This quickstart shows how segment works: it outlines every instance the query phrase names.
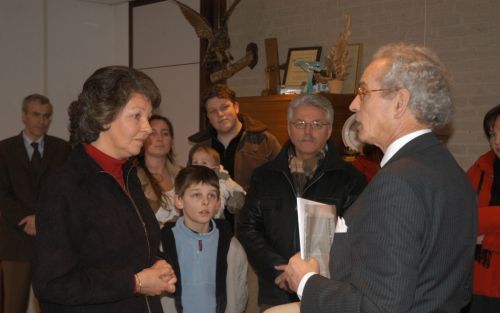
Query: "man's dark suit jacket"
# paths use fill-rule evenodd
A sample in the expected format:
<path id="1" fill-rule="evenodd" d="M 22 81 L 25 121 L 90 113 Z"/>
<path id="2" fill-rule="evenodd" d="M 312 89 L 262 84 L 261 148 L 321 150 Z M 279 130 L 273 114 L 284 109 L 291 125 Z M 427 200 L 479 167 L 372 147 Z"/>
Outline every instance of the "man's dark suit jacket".
<path id="1" fill-rule="evenodd" d="M 448 151 L 438 141 L 431 132 L 414 139 L 401 148 L 379 172 L 344 216 L 348 229 L 346 233 L 336 233 L 330 256 L 331 280 L 314 274 L 306 283 L 302 297 L 301 312 L 311 313 L 332 312 L 370 312 L 403 313 L 458 312 L 468 301 L 471 294 L 473 256 L 476 237 L 477 212 L 475 194 L 465 174 Z"/>
<path id="2" fill-rule="evenodd" d="M 42 167 L 39 177 L 34 177 L 30 168 L 30 161 L 24 145 L 22 132 L 16 136 L 8 138 L 0 142 L 0 260 L 23 261 L 30 261 L 34 252 L 34 237 L 26 234 L 23 230 L 24 226 L 17 225 L 25 216 L 35 214 L 38 195 L 49 174 L 63 164 L 70 150 L 70 146 L 66 141 L 49 135 L 45 135 L 44 142 L 44 150 L 42 160 Z"/>

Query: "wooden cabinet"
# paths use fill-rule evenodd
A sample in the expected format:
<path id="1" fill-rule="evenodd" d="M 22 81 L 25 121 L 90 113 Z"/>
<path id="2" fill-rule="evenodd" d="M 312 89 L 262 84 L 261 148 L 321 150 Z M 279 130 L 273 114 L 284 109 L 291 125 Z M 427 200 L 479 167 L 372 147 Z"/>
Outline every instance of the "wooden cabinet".
<path id="1" fill-rule="evenodd" d="M 263 96 L 241 97 L 237 99 L 240 105 L 240 112 L 245 113 L 258 120 L 264 123 L 268 126 L 269 131 L 277 137 L 282 145 L 288 140 L 287 121 L 287 113 L 288 103 L 297 95 L 274 95 L 272 96 Z M 345 154 L 346 148 L 342 141 L 342 127 L 347 118 L 353 114 L 349 109 L 349 105 L 356 95 L 336 94 L 322 94 L 331 102 L 334 109 L 334 119 L 332 133 L 332 138 L 335 143 L 337 149 L 340 154 Z"/>

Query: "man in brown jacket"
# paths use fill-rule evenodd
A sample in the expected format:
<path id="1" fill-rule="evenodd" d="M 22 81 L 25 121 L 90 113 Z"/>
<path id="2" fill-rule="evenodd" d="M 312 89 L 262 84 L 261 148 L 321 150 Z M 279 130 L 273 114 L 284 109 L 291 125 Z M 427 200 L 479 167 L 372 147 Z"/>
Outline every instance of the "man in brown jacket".
<path id="1" fill-rule="evenodd" d="M 52 105 L 47 97 L 37 94 L 27 96 L 23 101 L 22 108 L 22 120 L 25 126 L 24 130 L 18 135 L 0 141 L 0 260 L 3 272 L 2 280 L 4 292 L 3 307 L 3 313 L 25 313 L 27 309 L 31 279 L 31 261 L 34 251 L 34 238 L 36 234 L 35 221 L 36 204 L 39 193 L 49 174 L 62 165 L 70 150 L 69 144 L 63 140 L 46 134 L 51 123 Z"/>
<path id="2" fill-rule="evenodd" d="M 189 163 L 193 151 L 199 146 L 209 146 L 215 149 L 220 155 L 221 163 L 235 181 L 248 191 L 252 173 L 254 169 L 268 161 L 274 159 L 280 150 L 280 145 L 276 137 L 267 131 L 267 126 L 260 122 L 244 114 L 239 114 L 239 104 L 236 100 L 236 93 L 226 85 L 218 84 L 210 87 L 203 93 L 201 100 L 209 121 L 209 127 L 187 138 L 196 144 L 189 153 Z"/>

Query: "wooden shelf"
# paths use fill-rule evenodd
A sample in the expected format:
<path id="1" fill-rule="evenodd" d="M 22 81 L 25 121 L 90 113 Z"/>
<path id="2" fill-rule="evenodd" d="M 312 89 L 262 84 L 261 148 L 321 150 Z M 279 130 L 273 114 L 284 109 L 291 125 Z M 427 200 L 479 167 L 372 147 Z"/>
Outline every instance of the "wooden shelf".
<path id="1" fill-rule="evenodd" d="M 245 113 L 258 120 L 264 123 L 268 126 L 268 130 L 275 135 L 282 145 L 288 140 L 287 121 L 287 113 L 288 103 L 297 95 L 273 95 L 271 96 L 260 96 L 242 97 L 236 98 L 240 105 L 240 112 Z M 347 118 L 353 114 L 349 109 L 349 105 L 356 95 L 350 94 L 322 94 L 331 102 L 334 109 L 334 120 L 332 132 L 332 137 L 338 151 L 341 155 L 345 153 L 346 149 L 342 141 L 342 127 Z"/>

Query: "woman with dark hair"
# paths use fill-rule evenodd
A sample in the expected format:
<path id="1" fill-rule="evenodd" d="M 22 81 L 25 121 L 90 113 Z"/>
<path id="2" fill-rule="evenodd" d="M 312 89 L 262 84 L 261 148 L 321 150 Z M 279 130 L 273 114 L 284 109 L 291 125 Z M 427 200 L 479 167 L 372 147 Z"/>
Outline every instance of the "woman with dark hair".
<path id="1" fill-rule="evenodd" d="M 488 139 L 491 150 L 481 156 L 472 166 L 467 173 L 478 195 L 478 236 L 474 266 L 473 297 L 469 312 L 474 313 L 500 313 L 500 105 L 497 105 L 486 113 L 483 122 L 484 133 Z"/>
<path id="2" fill-rule="evenodd" d="M 174 189 L 174 180 L 181 168 L 175 161 L 175 157 L 173 147 L 174 133 L 172 123 L 166 117 L 159 115 L 153 115 L 149 120 L 152 131 L 144 145 L 143 152 L 138 159 L 138 176 L 141 182 L 144 193 L 161 227 L 168 221 L 175 221 L 179 215 L 173 203 Z"/>
<path id="3" fill-rule="evenodd" d="M 142 72 L 123 66 L 112 66 L 99 69 L 87 79 L 79 96 L 69 107 L 71 141 L 74 148 L 64 166 L 53 175 L 42 193 L 36 220 L 37 234 L 33 284 L 35 293 L 40 301 L 42 312 L 56 313 L 61 312 L 162 312 L 158 295 L 164 292 L 175 292 L 176 277 L 170 265 L 157 257 L 160 235 L 159 227 L 143 193 L 133 165 L 127 159 L 138 154 L 151 131 L 148 119 L 153 109 L 159 106 L 161 99 L 158 88 L 150 78 Z"/>

